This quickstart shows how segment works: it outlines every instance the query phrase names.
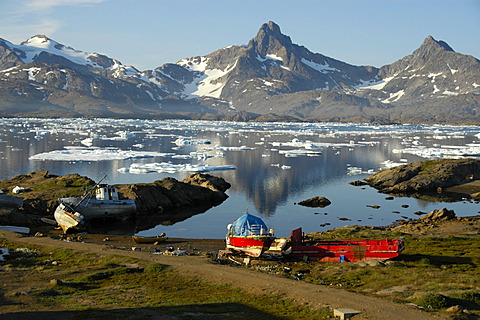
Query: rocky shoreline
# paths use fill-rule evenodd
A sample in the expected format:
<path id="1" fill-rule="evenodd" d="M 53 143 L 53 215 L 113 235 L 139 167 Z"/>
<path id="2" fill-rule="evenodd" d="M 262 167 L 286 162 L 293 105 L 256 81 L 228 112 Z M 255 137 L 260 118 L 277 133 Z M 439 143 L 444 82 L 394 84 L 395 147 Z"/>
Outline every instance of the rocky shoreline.
<path id="1" fill-rule="evenodd" d="M 132 218 L 134 223 L 130 221 L 124 226 L 130 230 L 122 230 L 128 234 L 150 228 L 162 223 L 169 224 L 184 220 L 196 214 L 201 213 L 220 204 L 229 197 L 225 192 L 231 185 L 222 178 L 206 174 L 196 173 L 181 181 L 170 177 L 150 183 L 114 185 L 118 188 L 120 199 L 134 199 L 138 210 Z M 61 176 L 52 175 L 47 171 L 39 171 L 23 175 L 19 175 L 0 182 L 0 188 L 2 192 L 0 200 L 0 225 L 10 225 L 23 226 L 44 231 L 52 226 L 46 226 L 40 218 L 48 218 L 53 219 L 53 213 L 58 205 L 58 198 L 78 196 L 96 184 L 92 179 L 76 174 Z"/>
<path id="2" fill-rule="evenodd" d="M 449 159 L 431 160 L 416 162 L 398 166 L 375 173 L 364 179 L 368 184 L 383 193 L 401 196 L 408 196 L 418 198 L 428 198 L 429 200 L 454 201 L 464 198 L 480 199 L 480 160 L 467 158 L 469 159 Z"/>

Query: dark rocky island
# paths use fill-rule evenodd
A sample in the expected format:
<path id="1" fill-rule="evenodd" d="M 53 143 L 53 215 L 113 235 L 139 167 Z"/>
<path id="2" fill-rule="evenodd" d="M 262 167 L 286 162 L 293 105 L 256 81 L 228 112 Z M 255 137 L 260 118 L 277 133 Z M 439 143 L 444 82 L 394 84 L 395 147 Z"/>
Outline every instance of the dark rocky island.
<path id="1" fill-rule="evenodd" d="M 365 181 L 371 186 L 377 189 L 382 193 L 411 196 L 420 198 L 427 196 L 431 199 L 437 198 L 443 200 L 456 200 L 456 198 L 471 197 L 477 197 L 476 193 L 480 192 L 480 160 L 474 159 L 443 159 L 439 160 L 430 160 L 412 163 L 399 166 L 378 172 L 366 178 Z"/>
<path id="2" fill-rule="evenodd" d="M 214 206 L 218 205 L 229 197 L 224 193 L 231 185 L 222 178 L 206 174 L 193 174 L 181 181 L 170 177 L 150 183 L 114 185 L 118 188 L 120 198 L 135 200 L 137 210 L 134 217 L 135 223 L 128 222 L 129 231 L 136 231 L 150 228 L 158 224 L 170 224 L 184 220 L 194 215 L 205 211 Z M 47 171 L 40 171 L 16 176 L 0 182 L 0 189 L 3 193 L 0 199 L 0 224 L 6 224 L 31 227 L 42 226 L 41 217 L 53 218 L 53 213 L 58 205 L 58 198 L 65 197 L 79 196 L 97 183 L 91 179 L 77 174 L 61 176 L 52 175 Z M 23 188 L 18 194 L 11 191 L 17 186 Z"/>
<path id="3" fill-rule="evenodd" d="M 322 208 L 327 206 L 331 204 L 331 201 L 328 199 L 324 197 L 318 196 L 312 198 L 301 201 L 297 204 L 308 207 L 317 207 Z"/>

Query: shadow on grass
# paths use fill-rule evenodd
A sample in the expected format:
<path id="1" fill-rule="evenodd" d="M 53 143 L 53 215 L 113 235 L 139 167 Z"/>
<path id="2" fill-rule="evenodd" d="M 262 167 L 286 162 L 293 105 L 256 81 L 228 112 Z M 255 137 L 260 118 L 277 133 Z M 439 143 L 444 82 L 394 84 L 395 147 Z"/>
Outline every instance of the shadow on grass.
<path id="1" fill-rule="evenodd" d="M 7 320 L 13 319 L 18 320 L 32 320 L 30 319 L 43 320 L 60 319 L 64 320 L 87 319 L 148 319 L 160 319 L 171 320 L 178 319 L 182 320 L 191 319 L 210 319 L 214 320 L 219 319 L 250 319 L 254 320 L 259 319 L 265 320 L 266 319 L 277 320 L 294 319 L 294 317 L 280 317 L 242 304 L 234 303 L 220 303 L 216 304 L 190 305 L 163 307 L 141 308 L 127 308 L 102 310 L 70 311 L 25 311 L 6 313 L 0 314 L 0 320 Z"/>
<path id="2" fill-rule="evenodd" d="M 431 265 L 435 266 L 450 265 L 474 265 L 472 259 L 468 257 L 448 256 L 428 255 L 422 254 L 403 254 L 398 257 L 394 259 L 397 261 L 412 262 L 417 262 Z"/>

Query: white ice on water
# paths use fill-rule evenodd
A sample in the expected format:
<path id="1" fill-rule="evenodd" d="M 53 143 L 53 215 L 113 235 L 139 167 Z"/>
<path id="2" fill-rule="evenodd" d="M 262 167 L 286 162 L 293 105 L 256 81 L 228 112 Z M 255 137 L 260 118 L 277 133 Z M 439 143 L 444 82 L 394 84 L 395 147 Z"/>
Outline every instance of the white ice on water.
<path id="1" fill-rule="evenodd" d="M 408 154 L 412 154 L 420 157 L 429 159 L 436 158 L 452 158 L 450 159 L 469 157 L 480 157 L 480 145 L 476 144 L 469 144 L 462 146 L 449 146 L 443 145 L 439 147 L 433 147 L 417 146 L 400 149 L 393 149 L 392 153 Z"/>
<path id="2" fill-rule="evenodd" d="M 122 160 L 138 158 L 165 157 L 175 155 L 172 153 L 165 153 L 146 151 L 140 151 L 122 150 L 114 148 L 103 148 L 103 149 L 92 147 L 93 148 L 79 147 L 67 147 L 63 150 L 58 150 L 37 154 L 29 157 L 30 160 L 40 160 L 63 161 L 93 161 L 116 160 Z"/>
<path id="3" fill-rule="evenodd" d="M 438 158 L 475 157 L 480 155 L 480 126 L 421 125 L 379 125 L 344 123 L 263 123 L 177 120 L 104 119 L 77 119 L 73 122 L 69 119 L 5 119 L 0 119 L 0 127 L 26 140 L 34 136 L 40 137 L 59 134 L 75 137 L 70 143 L 84 144 L 89 147 L 67 147 L 63 150 L 58 150 L 32 155 L 29 160 L 79 161 L 121 160 L 134 158 L 165 157 L 182 160 L 202 161 L 215 156 L 215 152 L 222 153 L 233 151 L 245 151 L 257 149 L 243 144 L 255 145 L 265 149 L 268 153 L 260 152 L 258 156 L 276 162 L 276 157 L 268 157 L 276 153 L 287 157 L 296 156 L 320 156 L 328 149 L 333 149 L 338 152 L 344 149 L 349 150 L 360 147 L 370 147 L 390 143 L 393 137 L 397 142 L 392 147 L 393 151 L 388 158 L 379 158 L 378 163 L 385 161 L 381 166 L 386 167 L 406 163 L 398 160 L 400 155 L 414 159 L 418 157 L 429 159 Z M 145 146 L 144 142 L 157 138 L 169 139 L 171 144 L 177 139 L 185 139 L 177 141 L 179 146 L 172 148 L 178 153 L 163 153 L 137 150 Z M 95 148 L 90 146 L 97 140 L 125 140 L 134 136 L 138 137 L 131 143 L 134 151 L 115 148 Z M 182 154 L 183 148 L 197 148 L 194 153 Z M 357 167 L 352 167 L 351 172 L 366 172 L 370 171 Z M 206 146 L 208 139 L 203 139 L 208 132 L 212 145 Z M 311 137 L 310 140 L 299 140 L 303 137 Z M 204 146 L 200 150 L 197 145 Z M 219 137 L 218 142 L 214 135 Z M 33 136 L 28 136 L 29 131 Z"/>
<path id="4" fill-rule="evenodd" d="M 203 172 L 220 171 L 235 170 L 237 166 L 231 165 L 213 166 L 206 164 L 175 164 L 167 162 L 156 163 L 151 163 L 141 164 L 137 163 L 131 164 L 129 168 L 122 168 L 118 169 L 119 172 L 124 173 L 143 174 L 156 172 L 161 173 L 189 172 L 193 172 L 198 173 Z"/>

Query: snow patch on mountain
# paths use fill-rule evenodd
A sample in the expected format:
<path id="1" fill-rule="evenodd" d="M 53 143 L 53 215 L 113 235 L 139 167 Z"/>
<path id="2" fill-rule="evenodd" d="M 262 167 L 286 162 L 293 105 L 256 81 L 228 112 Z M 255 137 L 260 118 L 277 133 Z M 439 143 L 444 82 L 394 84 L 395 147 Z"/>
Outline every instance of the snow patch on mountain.
<path id="1" fill-rule="evenodd" d="M 184 67 L 189 70 L 195 72 L 197 75 L 192 82 L 185 84 L 185 89 L 183 93 L 185 95 L 189 98 L 204 97 L 220 98 L 222 90 L 225 84 L 220 81 L 220 79 L 234 69 L 237 63 L 236 60 L 233 66 L 228 66 L 223 70 L 214 68 L 210 69 L 208 64 L 209 58 L 205 57 L 200 57 L 200 59 L 182 59 L 177 64 Z"/>
<path id="2" fill-rule="evenodd" d="M 41 70 L 42 69 L 37 67 L 33 67 L 28 69 L 24 69 L 22 70 L 28 72 L 28 79 L 31 81 L 36 81 L 36 76 Z"/>
<path id="3" fill-rule="evenodd" d="M 396 73 L 394 76 L 383 79 L 379 81 L 371 82 L 373 81 L 363 81 L 358 85 L 354 87 L 355 89 L 362 90 L 381 90 L 385 87 L 387 83 L 396 77 Z"/>
<path id="4" fill-rule="evenodd" d="M 322 64 L 317 63 L 306 59 L 305 58 L 301 58 L 301 62 L 313 69 L 321 73 L 325 74 L 333 72 L 341 72 L 341 71 L 335 68 L 331 67 L 330 66 L 328 63 Z"/>
<path id="5" fill-rule="evenodd" d="M 280 57 L 274 54 L 268 54 L 265 56 L 269 59 L 277 61 L 281 61 L 283 64 L 283 58 Z"/>
<path id="6" fill-rule="evenodd" d="M 405 90 L 399 90 L 399 91 L 395 93 L 391 93 L 389 97 L 387 99 L 380 101 L 384 103 L 389 103 L 397 101 L 405 94 Z"/>

